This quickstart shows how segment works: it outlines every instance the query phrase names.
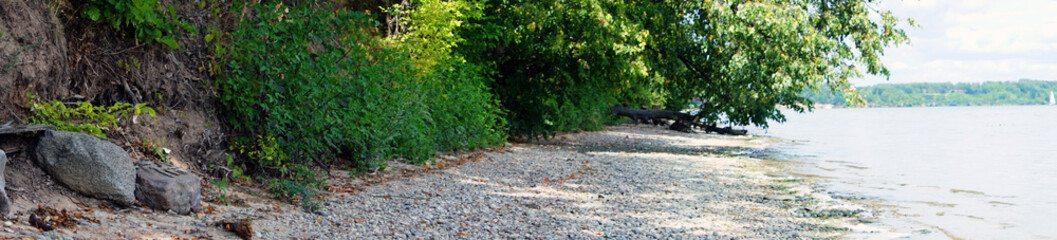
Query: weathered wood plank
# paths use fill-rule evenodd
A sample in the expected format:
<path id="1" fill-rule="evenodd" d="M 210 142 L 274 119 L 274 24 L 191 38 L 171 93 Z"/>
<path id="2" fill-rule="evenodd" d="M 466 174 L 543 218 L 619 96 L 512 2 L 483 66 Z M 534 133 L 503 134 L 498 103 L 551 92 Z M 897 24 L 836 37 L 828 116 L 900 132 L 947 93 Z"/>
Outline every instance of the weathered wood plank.
<path id="1" fill-rule="evenodd" d="M 26 125 L 21 126 L 9 125 L 4 126 L 0 126 L 0 135 L 16 134 L 25 133 L 32 133 L 49 130 L 54 130 L 54 127 L 49 125 L 30 125 L 26 126 Z"/>

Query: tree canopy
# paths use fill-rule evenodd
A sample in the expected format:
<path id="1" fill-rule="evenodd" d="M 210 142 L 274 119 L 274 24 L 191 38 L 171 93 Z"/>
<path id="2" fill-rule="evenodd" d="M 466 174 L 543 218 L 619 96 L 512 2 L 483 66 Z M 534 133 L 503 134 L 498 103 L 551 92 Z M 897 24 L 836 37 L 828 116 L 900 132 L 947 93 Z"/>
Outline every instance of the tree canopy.
<path id="1" fill-rule="evenodd" d="M 874 1 L 851 0 L 691 1 L 578 0 L 490 0 L 484 16 L 474 23 L 475 28 L 461 32 L 469 41 L 477 43 L 462 46 L 462 53 L 472 61 L 493 66 L 496 71 L 492 87 L 509 113 L 510 124 L 515 133 L 589 127 L 595 126 L 602 117 L 591 114 L 615 103 L 634 105 L 662 104 L 669 109 L 683 109 L 694 99 L 702 99 L 701 110 L 707 120 L 716 120 L 722 116 L 734 124 L 766 126 L 768 120 L 784 121 L 784 117 L 775 107 L 782 104 L 803 112 L 801 104 L 809 106 L 811 101 L 799 95 L 803 90 L 828 86 L 851 97 L 857 96 L 847 80 L 867 74 L 889 75 L 880 58 L 887 46 L 909 42 L 904 32 L 899 26 L 900 20 L 890 12 L 876 9 Z"/>

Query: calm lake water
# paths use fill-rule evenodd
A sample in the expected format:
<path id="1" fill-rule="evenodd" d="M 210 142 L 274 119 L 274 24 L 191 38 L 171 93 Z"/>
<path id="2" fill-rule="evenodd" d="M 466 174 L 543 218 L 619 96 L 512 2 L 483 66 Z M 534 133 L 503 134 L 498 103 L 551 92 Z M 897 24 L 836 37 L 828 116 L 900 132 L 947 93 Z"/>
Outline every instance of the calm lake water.
<path id="1" fill-rule="evenodd" d="M 767 156 L 788 167 L 794 175 L 819 178 L 826 188 L 836 193 L 865 197 L 885 211 L 880 225 L 903 232 L 912 232 L 911 238 L 934 239 L 1057 239 L 1057 106 L 1003 106 L 997 107 L 875 108 L 865 109 L 820 109 L 804 114 L 789 114 L 787 123 L 773 124 L 768 130 L 754 130 L 755 134 L 780 138 L 787 141 L 769 150 Z"/>

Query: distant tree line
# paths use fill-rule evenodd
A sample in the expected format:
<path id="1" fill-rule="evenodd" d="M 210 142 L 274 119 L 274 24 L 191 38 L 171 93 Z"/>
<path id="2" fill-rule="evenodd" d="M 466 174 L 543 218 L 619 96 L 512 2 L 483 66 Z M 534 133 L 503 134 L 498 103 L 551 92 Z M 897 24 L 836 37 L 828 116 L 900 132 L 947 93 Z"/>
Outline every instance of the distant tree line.
<path id="1" fill-rule="evenodd" d="M 928 106 L 977 106 L 1000 105 L 1034 105 L 1047 104 L 1051 91 L 1057 91 L 1057 81 L 1049 81 L 1022 79 L 1018 81 L 999 81 L 976 83 L 917 83 L 879 84 L 872 86 L 861 87 L 857 89 L 864 101 L 864 107 L 905 107 Z M 817 91 L 805 91 L 801 95 L 817 104 L 831 104 L 844 107 L 851 105 L 838 92 L 832 91 L 827 88 L 822 88 Z"/>

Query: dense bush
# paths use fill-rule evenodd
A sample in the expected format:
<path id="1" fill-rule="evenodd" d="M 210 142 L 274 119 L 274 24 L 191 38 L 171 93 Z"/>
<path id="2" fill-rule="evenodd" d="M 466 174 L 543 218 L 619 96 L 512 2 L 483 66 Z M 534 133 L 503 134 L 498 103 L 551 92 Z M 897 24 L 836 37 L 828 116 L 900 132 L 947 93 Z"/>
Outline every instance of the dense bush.
<path id="1" fill-rule="evenodd" d="M 465 63 L 450 62 L 436 67 L 435 72 L 428 80 L 429 95 L 427 99 L 436 130 L 435 142 L 441 150 L 450 150 L 482 147 L 501 143 L 505 141 L 506 136 L 505 121 L 501 116 L 501 112 L 486 84 L 486 79 L 480 67 Z"/>
<path id="2" fill-rule="evenodd" d="M 230 48 L 222 51 L 228 61 L 226 73 L 219 76 L 216 83 L 225 118 L 239 134 L 232 147 L 253 166 L 287 180 L 272 181 L 271 190 L 277 194 L 308 200 L 313 198 L 311 171 L 305 167 L 325 165 L 342 158 L 358 171 L 383 169 L 390 158 L 404 158 L 422 164 L 440 150 L 480 147 L 500 143 L 505 139 L 498 108 L 488 90 L 480 68 L 449 57 L 439 58 L 428 68 L 414 67 L 409 51 L 369 34 L 369 28 L 376 25 L 365 13 L 342 10 L 334 11 L 325 6 L 306 4 L 292 6 L 278 3 L 250 7 L 254 12 L 246 16 L 232 32 Z"/>
<path id="3" fill-rule="evenodd" d="M 493 66 L 495 80 L 491 86 L 506 112 L 512 135 L 529 137 L 546 136 L 558 131 L 567 131 L 583 129 L 600 129 L 607 119 L 609 107 L 618 102 L 631 103 L 651 103 L 652 90 L 637 86 L 648 83 L 643 62 L 639 58 L 645 34 L 639 26 L 627 24 L 622 20 L 627 2 L 616 1 L 513 1 L 490 1 L 484 17 L 474 22 L 479 27 L 463 33 L 470 43 L 459 48 L 471 63 Z"/>
<path id="4" fill-rule="evenodd" d="M 246 155 L 255 158 L 262 167 L 279 170 L 285 173 L 288 164 L 305 164 L 311 161 L 328 162 L 341 153 L 349 154 L 365 167 L 380 167 L 383 163 L 376 161 L 400 154 L 413 159 L 423 159 L 430 156 L 431 134 L 410 134 L 428 132 L 430 122 L 428 112 L 422 99 L 422 85 L 414 83 L 406 57 L 384 49 L 372 48 L 374 40 L 362 31 L 371 23 L 365 14 L 351 11 L 328 11 L 318 6 L 308 5 L 287 6 L 280 4 L 254 6 L 257 15 L 245 18 L 232 33 L 230 73 L 221 76 L 217 83 L 227 120 L 247 137 L 238 141 Z"/>
<path id="5" fill-rule="evenodd" d="M 435 127 L 435 142 L 440 149 L 449 150 L 480 147 L 500 143 L 505 140 L 505 121 L 501 116 L 501 112 L 487 85 L 490 80 L 486 74 L 490 69 L 477 65 L 467 63 L 463 56 L 454 53 L 453 48 L 466 41 L 456 32 L 460 29 L 474 26 L 465 24 L 467 20 L 482 17 L 484 5 L 481 0 L 415 0 L 412 8 L 402 8 L 407 14 L 401 22 L 407 25 L 407 31 L 398 36 L 391 36 L 387 39 L 395 49 L 410 54 L 418 76 L 424 77 L 420 81 L 425 83 L 428 94 L 426 98 Z"/>

